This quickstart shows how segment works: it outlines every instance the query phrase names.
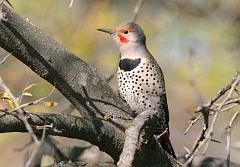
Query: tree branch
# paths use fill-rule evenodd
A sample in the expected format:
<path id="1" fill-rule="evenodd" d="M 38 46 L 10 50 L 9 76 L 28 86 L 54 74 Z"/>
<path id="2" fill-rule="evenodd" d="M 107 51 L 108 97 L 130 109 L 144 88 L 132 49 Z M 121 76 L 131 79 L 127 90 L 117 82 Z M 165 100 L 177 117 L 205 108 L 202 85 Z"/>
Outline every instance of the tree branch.
<path id="1" fill-rule="evenodd" d="M 35 133 L 42 133 L 42 129 L 38 129 L 38 126 L 49 125 L 53 124 L 53 128 L 48 128 L 47 134 L 80 139 L 88 141 L 93 144 L 98 146 L 102 151 L 106 152 L 117 162 L 123 146 L 124 138 L 124 130 L 127 125 L 126 120 L 132 119 L 132 112 L 129 108 L 114 92 L 99 75 L 96 70 L 67 50 L 60 44 L 52 39 L 42 32 L 35 26 L 3 5 L 3 12 L 6 13 L 6 21 L 0 21 L 0 46 L 10 53 L 34 71 L 38 75 L 53 85 L 77 108 L 81 115 L 86 118 L 82 118 L 71 116 L 65 116 L 58 114 L 53 114 L 31 113 L 27 114 L 28 120 Z M 162 149 L 158 147 L 157 142 L 153 141 L 146 144 L 138 153 L 136 160 L 132 165 L 139 166 L 145 166 L 151 158 L 152 164 L 165 166 L 171 161 Z M 12 114 L 0 112 L 0 133 L 7 132 L 27 132 L 22 121 Z M 107 121 L 102 120 L 107 117 L 112 118 Z M 152 161 L 156 158 L 158 161 Z"/>
<path id="2" fill-rule="evenodd" d="M 93 68 L 66 49 L 59 43 L 49 37 L 25 19 L 21 17 L 5 6 L 3 6 L 3 11 L 6 15 L 7 21 L 1 21 L 0 26 L 0 46 L 33 70 L 37 74 L 52 84 L 78 109 L 82 116 L 103 117 L 107 114 L 109 114 L 123 118 L 129 118 L 131 113 L 131 111 L 127 105 L 122 101 L 106 83 Z M 93 97 L 99 101 L 89 102 Z"/>
<path id="3" fill-rule="evenodd" d="M 41 127 L 48 125 L 52 125 L 47 127 L 46 132 L 48 135 L 59 136 L 84 140 L 98 146 L 100 150 L 102 150 L 107 153 L 117 162 L 123 146 L 124 138 L 123 132 L 120 130 L 112 132 L 113 126 L 110 122 L 92 118 L 85 118 L 73 116 L 67 116 L 59 114 L 45 113 L 26 113 L 26 116 L 35 134 L 42 134 L 43 130 Z M 144 166 L 147 164 L 151 166 L 157 165 L 162 166 L 170 166 L 176 167 L 181 166 L 170 155 L 166 154 L 164 150 L 158 146 L 154 139 L 147 142 L 149 143 L 143 145 L 140 150 L 138 149 L 137 155 L 134 160 L 133 166 Z M 0 133 L 15 132 L 27 132 L 24 124 L 22 120 L 12 113 L 0 111 Z"/>
<path id="4" fill-rule="evenodd" d="M 173 166 L 181 166 L 181 164 L 177 161 L 165 151 L 162 148 L 153 135 L 156 128 L 159 114 L 158 110 L 155 111 L 151 110 L 147 110 L 137 115 L 134 119 L 132 123 L 127 129 L 125 132 L 125 139 L 122 154 L 121 152 L 120 158 L 118 162 L 118 167 L 134 166 L 134 165 L 138 166 L 142 164 L 135 165 L 137 161 L 138 162 L 141 157 L 142 152 L 144 152 L 145 158 L 146 158 L 148 162 L 148 166 L 155 166 L 157 163 L 157 166 L 164 166 L 168 167 Z M 153 154 L 156 153 L 158 154 Z"/>
<path id="5" fill-rule="evenodd" d="M 26 117 L 24 112 L 20 106 L 17 99 L 14 96 L 11 92 L 9 88 L 4 84 L 2 79 L 0 76 L 0 86 L 4 91 L 5 92 L 7 93 L 13 102 L 16 112 L 17 110 L 18 116 L 22 121 L 23 121 L 26 128 L 29 133 L 33 139 L 36 144 L 40 143 L 39 142 L 36 135 L 34 133 Z"/>
<path id="6" fill-rule="evenodd" d="M 237 117 L 239 116 L 240 112 L 240 111 L 239 111 L 235 113 L 231 119 L 227 127 L 226 126 L 227 136 L 227 143 L 226 147 L 227 153 L 227 157 L 226 166 L 229 167 L 230 167 L 230 158 L 231 142 L 231 133 L 233 124 Z"/>
<path id="7" fill-rule="evenodd" d="M 186 155 L 187 160 L 184 165 L 185 166 L 186 166 L 193 161 L 192 160 L 197 154 L 200 149 L 204 146 L 203 153 L 204 155 L 212 138 L 215 124 L 218 117 L 218 115 L 222 109 L 228 102 L 230 100 L 231 102 L 231 98 L 237 86 L 239 85 L 240 81 L 240 74 L 238 71 L 235 76 L 233 78 L 230 83 L 227 84 L 224 88 L 217 92 L 217 94 L 206 104 L 202 106 L 198 107 L 198 109 L 197 110 L 201 112 L 203 114 L 204 120 L 204 127 L 198 139 L 195 143 L 190 153 Z M 226 96 L 219 105 L 218 104 L 216 108 L 211 108 L 215 102 L 217 102 L 219 98 L 225 95 L 226 93 Z M 208 125 L 209 113 L 210 110 L 214 111 L 213 118 L 211 122 L 210 126 Z"/>
<path id="8" fill-rule="evenodd" d="M 140 143 L 141 142 L 140 135 L 145 126 L 151 122 L 154 122 L 156 125 L 157 119 L 157 112 L 153 112 L 152 110 L 146 110 L 138 115 L 133 121 L 130 127 L 126 130 L 125 135 L 125 140 L 122 153 L 121 152 L 120 158 L 118 163 L 118 167 L 132 166 L 132 163 L 134 159 L 135 154 Z M 155 129 L 152 129 L 152 133 L 151 137 L 153 134 L 153 130 Z"/>
<path id="9" fill-rule="evenodd" d="M 60 136 L 79 139 L 88 141 L 93 144 L 98 146 L 102 150 L 103 150 L 113 157 L 116 160 L 120 154 L 121 149 L 124 138 L 123 137 L 116 134 L 122 134 L 121 130 L 115 131 L 116 135 L 112 134 L 112 128 L 114 128 L 110 122 L 106 121 L 99 121 L 98 119 L 84 118 L 73 116 L 65 116 L 60 114 L 44 113 L 25 113 L 32 128 L 36 134 L 42 134 L 43 130 L 42 128 L 37 128 L 42 126 L 47 125 L 53 124 L 53 127 L 46 130 L 47 134 L 55 136 Z M 0 133 L 15 132 L 27 132 L 24 123 L 18 116 L 13 114 L 14 113 L 2 112 L 0 110 Z"/>

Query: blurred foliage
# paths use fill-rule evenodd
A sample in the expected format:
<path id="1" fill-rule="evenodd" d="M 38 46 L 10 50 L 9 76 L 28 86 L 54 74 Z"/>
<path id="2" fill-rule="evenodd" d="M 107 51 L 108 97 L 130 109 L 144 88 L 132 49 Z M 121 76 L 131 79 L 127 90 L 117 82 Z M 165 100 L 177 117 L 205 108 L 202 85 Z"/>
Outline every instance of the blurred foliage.
<path id="1" fill-rule="evenodd" d="M 178 141 L 174 136 L 182 135 L 189 119 L 194 115 L 194 110 L 198 104 L 196 91 L 191 87 L 189 83 L 190 76 L 193 76 L 197 87 L 203 97 L 205 103 L 221 88 L 229 81 L 236 71 L 240 69 L 240 0 L 189 0 L 185 1 L 181 0 L 151 0 L 146 1 L 138 17 L 137 21 L 143 28 L 147 37 L 147 44 L 151 52 L 162 67 L 165 75 L 168 97 L 170 103 L 172 132 L 173 140 Z M 68 8 L 70 1 L 64 0 L 34 0 L 28 1 L 10 0 L 16 12 L 22 16 L 29 19 L 32 23 L 64 45 L 75 54 L 96 68 L 104 77 L 113 72 L 116 68 L 119 57 L 119 51 L 112 40 L 108 35 L 96 31 L 97 28 L 112 28 L 116 26 L 121 22 L 129 20 L 132 16 L 134 7 L 137 2 L 136 0 L 74 0 L 72 8 Z M 47 95 L 53 87 L 37 76 L 16 59 L 11 56 L 4 64 L 0 66 L 0 74 L 15 95 L 19 95 L 27 83 L 35 83 L 38 84 L 31 89 L 33 97 L 24 97 L 24 103 Z M 45 111 L 50 110 L 50 112 L 63 110 L 68 102 L 62 100 L 62 96 L 57 92 L 52 95 L 52 100 L 60 104 L 54 109 L 47 109 L 42 105 L 33 106 L 28 110 L 39 111 Z M 220 121 L 228 121 L 232 113 L 229 113 L 226 117 L 222 116 Z M 175 144 L 178 149 L 184 144 L 189 145 L 191 141 Z M 178 118 L 181 114 L 182 124 L 178 125 L 174 118 Z M 221 130 L 221 137 L 224 130 L 224 125 L 218 125 Z M 111 82 L 112 87 L 116 88 L 116 79 Z M 7 53 L 2 51 L 1 58 Z M 192 64 L 189 66 L 190 58 Z"/>

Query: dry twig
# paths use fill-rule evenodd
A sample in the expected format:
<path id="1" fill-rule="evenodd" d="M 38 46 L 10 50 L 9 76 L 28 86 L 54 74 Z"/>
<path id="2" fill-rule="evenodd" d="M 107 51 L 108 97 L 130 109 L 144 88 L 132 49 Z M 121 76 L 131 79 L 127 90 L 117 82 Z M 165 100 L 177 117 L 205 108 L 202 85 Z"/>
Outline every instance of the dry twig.
<path id="1" fill-rule="evenodd" d="M 18 113 L 19 118 L 24 122 L 26 128 L 33 139 L 35 143 L 39 143 L 39 142 L 30 125 L 28 122 L 27 117 L 25 115 L 24 111 L 23 111 L 18 103 L 17 99 L 14 96 L 8 88 L 4 83 L 1 77 L 0 78 L 0 85 L 5 92 L 10 96 L 14 104 L 15 108 L 14 111 L 15 109 Z"/>
<path id="2" fill-rule="evenodd" d="M 68 8 L 71 8 L 73 4 L 74 0 L 71 0 L 70 4 L 69 4 Z"/>
<path id="3" fill-rule="evenodd" d="M 19 108 L 22 109 L 26 107 L 27 107 L 38 104 L 39 103 L 44 101 L 47 97 L 43 97 L 45 98 L 41 98 L 31 102 L 26 103 L 19 105 Z M 10 110 L 7 112 L 11 112 L 10 113 L 17 110 L 16 108 Z"/>
<path id="4" fill-rule="evenodd" d="M 217 94 L 206 104 L 202 106 L 197 107 L 196 113 L 197 112 L 202 112 L 204 108 L 205 109 L 208 109 L 213 112 L 210 112 L 210 115 L 213 115 L 215 113 L 216 107 L 217 105 L 217 107 L 221 104 L 214 104 L 217 100 L 225 94 L 231 87 L 230 87 L 232 84 L 234 80 L 233 80 L 223 88 L 217 92 Z M 240 100 L 239 98 L 234 99 L 230 100 L 229 100 L 224 104 L 227 105 L 234 103 L 238 103 L 234 105 L 220 110 L 219 112 L 227 111 L 228 110 L 233 108 L 237 106 L 239 106 Z M 197 118 L 192 118 L 190 124 L 186 130 L 184 134 L 187 134 L 191 128 L 196 122 L 202 118 L 203 118 L 203 115 L 201 114 L 196 117 Z M 239 75 L 239 72 L 237 72 L 237 74 L 235 76 Z"/>
<path id="5" fill-rule="evenodd" d="M 227 153 L 227 162 L 226 160 L 227 165 L 225 166 L 229 167 L 230 165 L 230 156 L 231 142 L 231 132 L 232 126 L 237 117 L 239 116 L 240 112 L 240 111 L 239 111 L 235 113 L 231 119 L 227 127 L 226 126 L 227 136 L 227 143 L 226 147 Z"/>
<path id="6" fill-rule="evenodd" d="M 140 9 L 142 8 L 145 1 L 146 0 L 139 0 L 134 9 L 133 15 L 131 21 L 134 22 L 136 21 L 139 14 Z"/>
<path id="7" fill-rule="evenodd" d="M 11 54 L 12 53 L 8 53 L 0 62 L 0 65 L 5 63 L 5 62 Z"/>
<path id="8" fill-rule="evenodd" d="M 210 141 L 211 141 L 215 124 L 218 117 L 218 115 L 223 108 L 227 103 L 228 105 L 230 100 L 231 101 L 230 97 L 231 98 L 237 86 L 239 85 L 240 81 L 240 74 L 238 71 L 237 73 L 229 84 L 228 84 L 215 95 L 207 104 L 200 107 L 199 106 L 197 110 L 202 113 L 204 118 L 207 120 L 209 115 L 207 115 L 207 118 L 203 115 L 211 110 L 214 110 L 213 117 L 210 127 L 208 129 L 208 123 L 207 125 L 205 120 L 204 125 L 204 127 L 200 135 L 196 141 L 192 150 L 188 155 L 186 155 L 187 160 L 184 165 L 185 166 L 187 166 L 192 160 L 203 146 L 205 145 L 205 147 L 203 150 L 203 154 L 205 154 L 205 152 L 207 149 Z M 215 109 L 211 108 L 216 101 L 221 97 L 226 94 L 227 91 L 229 91 L 227 95 L 217 107 L 213 108 Z"/>
<path id="9" fill-rule="evenodd" d="M 25 167 L 27 167 L 36 166 L 32 163 L 34 163 L 34 160 L 38 153 L 44 142 L 45 136 L 46 138 L 46 129 L 43 129 L 42 137 L 41 138 L 40 142 L 38 142 L 30 157 L 27 161 L 25 165 Z"/>
<path id="10" fill-rule="evenodd" d="M 187 128 L 185 132 L 184 131 L 184 135 L 186 135 L 194 124 L 201 118 L 202 118 L 202 114 L 199 114 L 196 118 L 192 118 L 190 124 Z"/>
<path id="11" fill-rule="evenodd" d="M 231 110 L 232 109 L 239 106 L 240 102 L 240 98 L 235 98 L 237 99 L 229 100 L 228 103 L 227 101 L 225 105 L 234 104 L 228 107 L 224 108 L 218 112 L 220 113 Z M 186 135 L 194 124 L 198 122 L 199 120 L 203 119 L 203 115 L 201 114 L 200 114 L 196 117 L 192 118 L 189 125 L 184 133 L 184 135 Z M 213 111 L 208 114 L 211 116 L 213 115 L 215 111 Z M 214 106 L 213 106 L 209 109 L 214 110 Z"/>

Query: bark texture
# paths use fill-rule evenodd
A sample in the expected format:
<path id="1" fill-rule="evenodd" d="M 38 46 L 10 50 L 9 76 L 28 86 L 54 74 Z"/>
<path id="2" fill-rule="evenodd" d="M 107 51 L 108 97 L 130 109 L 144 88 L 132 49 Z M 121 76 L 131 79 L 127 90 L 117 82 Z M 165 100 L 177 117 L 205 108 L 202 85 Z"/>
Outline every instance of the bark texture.
<path id="1" fill-rule="evenodd" d="M 100 76 L 95 69 L 86 63 L 69 51 L 62 45 L 51 38 L 44 33 L 33 24 L 17 14 L 5 6 L 3 6 L 3 12 L 5 12 L 7 21 L 0 21 L 0 46 L 18 59 L 40 76 L 56 87 L 78 110 L 84 118 L 70 116 L 66 116 L 59 114 L 30 113 L 26 115 L 31 126 L 33 126 L 36 133 L 42 133 L 36 126 L 47 124 L 53 124 L 54 128 L 47 130 L 47 134 L 86 140 L 96 145 L 103 151 L 107 153 L 117 162 L 123 146 L 124 140 L 124 131 L 128 125 L 129 119 L 132 119 L 132 112 L 129 108 L 114 92 L 109 86 Z M 136 160 L 133 165 L 136 166 L 155 166 L 178 166 L 176 162 L 162 150 L 155 141 L 146 143 L 143 149 L 138 151 L 136 155 Z M 26 132 L 23 122 L 14 115 L 8 113 L 0 112 L 0 133 L 11 132 Z M 107 117 L 114 118 L 106 121 L 100 118 Z"/>

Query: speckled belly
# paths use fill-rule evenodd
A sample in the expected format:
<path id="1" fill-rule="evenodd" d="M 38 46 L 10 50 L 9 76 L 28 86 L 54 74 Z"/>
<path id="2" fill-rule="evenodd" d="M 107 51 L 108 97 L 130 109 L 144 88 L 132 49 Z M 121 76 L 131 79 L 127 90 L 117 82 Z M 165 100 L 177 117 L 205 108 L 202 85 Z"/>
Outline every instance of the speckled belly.
<path id="1" fill-rule="evenodd" d="M 163 92 L 162 86 L 160 84 L 160 79 L 158 78 L 159 74 L 155 71 L 155 73 L 151 71 L 154 69 L 148 64 L 147 63 L 148 66 L 144 68 L 144 66 L 140 66 L 137 68 L 131 71 L 124 71 L 119 69 L 118 72 L 118 84 L 121 97 L 127 102 L 131 109 L 139 113 L 147 109 L 155 109 L 159 107 L 160 97 L 160 93 Z"/>
<path id="2" fill-rule="evenodd" d="M 138 98 L 136 93 L 135 90 L 136 83 L 135 82 L 135 77 L 132 72 L 128 72 L 120 71 L 118 77 L 118 84 L 120 92 L 121 97 L 125 100 L 132 110 L 138 112 L 140 108 L 142 108 L 141 104 L 139 104 L 139 98 Z"/>
<path id="3" fill-rule="evenodd" d="M 165 97 L 165 93 L 164 82 L 161 77 L 161 71 L 160 71 L 150 64 L 144 64 L 143 62 L 142 66 L 139 66 L 133 70 L 129 71 L 118 70 L 118 77 L 117 77 L 120 94 L 122 98 L 126 101 L 130 108 L 136 112 L 136 113 L 140 113 L 147 109 L 157 110 L 161 110 L 162 106 L 161 100 L 165 100 L 166 99 L 161 99 L 161 97 Z M 159 121 L 158 130 L 161 131 L 167 128 L 167 125 L 165 112 L 161 112 L 161 115 Z"/>

